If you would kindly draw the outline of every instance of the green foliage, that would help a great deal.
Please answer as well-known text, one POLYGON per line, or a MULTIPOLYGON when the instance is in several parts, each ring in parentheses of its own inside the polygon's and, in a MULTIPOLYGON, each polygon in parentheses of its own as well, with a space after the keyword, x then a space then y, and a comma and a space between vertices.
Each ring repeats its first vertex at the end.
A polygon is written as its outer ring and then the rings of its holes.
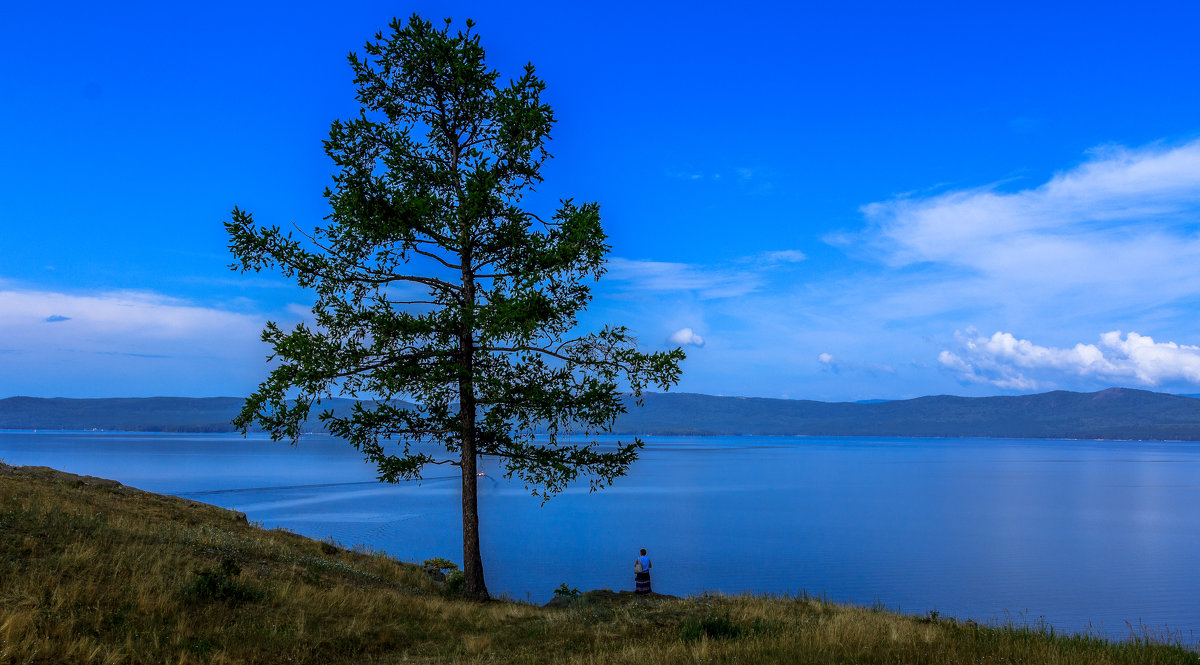
POLYGON ((233 605, 261 600, 265 595, 262 591, 235 579, 241 572, 240 567, 231 559, 224 559, 219 567, 193 571, 194 577, 185 584, 181 591, 181 595, 185 601, 191 604, 201 604, 218 601, 233 605))
POLYGON ((560 584, 560 586, 554 590, 554 596, 556 597, 575 598, 581 596, 581 592, 578 588, 570 587, 565 582, 560 584))
MULTIPOLYGON (((485 52, 469 20, 464 31, 452 32, 413 15, 406 24, 396 19, 364 46, 365 56, 349 55, 361 113, 348 121, 334 121, 324 147, 338 170, 325 194, 331 208, 326 224, 300 236, 255 224, 250 213, 235 208, 226 227, 238 271, 276 269, 315 293, 314 325, 300 324, 289 332, 269 321, 261 338, 272 345, 275 365, 233 422, 244 431, 256 422, 276 440, 296 440, 312 407, 340 395, 361 399, 349 413, 324 410, 318 416, 329 432, 350 442, 376 465, 381 482, 420 478, 427 464, 452 464, 473 479, 478 455, 494 457, 545 500, 582 476, 597 490, 625 473, 643 444, 638 439, 601 451, 592 435, 611 429, 616 416, 626 411, 618 388, 626 386, 637 399, 648 385, 666 389, 677 382, 683 350, 642 354, 628 329, 611 325, 591 334, 577 331, 577 316, 591 300, 589 282, 601 278, 608 250, 597 203, 563 200, 553 215, 539 214, 521 207, 524 194, 540 183, 554 117, 532 63, 506 84, 485 63, 485 52)), ((467 594, 486 598, 478 549, 475 483, 464 482, 464 566, 467 594)))
POLYGON ((437 568, 444 571, 447 570, 456 570, 459 568, 457 564, 447 559, 440 557, 434 557, 423 561, 424 566, 437 568))
POLYGON ((457 596, 461 594, 465 585, 466 577, 464 572, 460 570, 454 570, 447 577, 444 588, 447 595, 452 596, 457 596))

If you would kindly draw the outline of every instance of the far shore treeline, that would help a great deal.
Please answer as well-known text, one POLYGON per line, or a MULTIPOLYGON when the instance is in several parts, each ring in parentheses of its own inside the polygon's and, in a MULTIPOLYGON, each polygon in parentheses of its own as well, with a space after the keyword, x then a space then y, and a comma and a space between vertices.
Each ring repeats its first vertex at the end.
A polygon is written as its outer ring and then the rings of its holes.
MULTIPOLYGON (((627 399, 627 413, 616 418, 613 434, 716 436, 720 435, 776 435, 1033 438, 1200 441, 1200 398, 1113 387, 1092 394, 1062 391, 1020 396, 976 397, 932 396, 907 400, 861 403, 709 396, 698 394, 646 394, 641 409, 627 399)), ((171 397, 83 399, 15 397, 0 400, 0 429, 91 430, 205 433, 233 432, 231 421, 245 400, 239 397, 187 398, 171 397)), ((354 401, 334 398, 322 404, 335 410, 350 408, 354 401)), ((323 431, 314 418, 311 431, 323 431)))

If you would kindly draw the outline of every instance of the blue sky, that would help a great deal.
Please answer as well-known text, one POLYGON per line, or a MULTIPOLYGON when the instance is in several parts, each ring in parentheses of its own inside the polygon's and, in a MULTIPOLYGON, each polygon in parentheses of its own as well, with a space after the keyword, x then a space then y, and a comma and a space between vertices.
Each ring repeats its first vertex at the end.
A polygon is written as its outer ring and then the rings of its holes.
POLYGON ((0 119, 8 130, 0 163, 0 396, 245 395, 265 376, 262 323, 302 321, 309 297, 277 276, 232 273, 222 223, 237 204, 262 222, 313 227, 326 213, 321 193, 332 171, 320 146, 331 121, 356 112, 346 56, 394 16, 474 18, 492 64, 506 77, 533 61, 558 118, 545 183, 529 204, 547 211, 559 197, 599 201, 613 248, 610 266, 584 324, 626 323, 649 350, 684 342, 689 353, 679 391, 830 400, 1098 389, 1112 385, 1200 393, 1200 51, 1194 44, 1200 13, 1191 3, 1016 3, 964 9, 961 3, 627 3, 287 3, 215 3, 194 6, 128 3, 28 3, 8 7, 0 28, 0 119))

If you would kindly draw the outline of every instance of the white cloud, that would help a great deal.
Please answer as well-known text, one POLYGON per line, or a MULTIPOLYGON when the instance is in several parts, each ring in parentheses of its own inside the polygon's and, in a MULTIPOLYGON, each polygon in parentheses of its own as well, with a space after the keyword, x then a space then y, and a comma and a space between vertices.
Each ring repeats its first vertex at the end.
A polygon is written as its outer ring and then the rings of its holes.
POLYGON ((839 374, 841 370, 841 366, 832 354, 825 352, 818 354, 817 360, 822 366, 823 371, 835 374, 839 374))
POLYGON ((1200 383, 1200 346, 1182 345, 1172 342, 1156 342, 1150 337, 1131 332, 1123 338, 1121 330, 1101 334, 1099 344, 1076 344, 1070 348, 1044 347, 1006 332, 996 332, 990 337, 981 336, 973 329, 964 333, 957 333, 959 348, 955 351, 943 350, 937 358, 941 365, 965 380, 1016 390, 1038 389, 1055 385, 1054 379, 1081 377, 1114 382, 1133 382, 1148 386, 1175 382, 1200 383), (1028 374, 1051 377, 1047 379, 1033 377, 1028 374))
POLYGON ((1200 383, 1200 346, 1188 345, 1180 345, 1173 342, 1165 342, 1157 343, 1150 337, 1131 332, 1122 341, 1120 331, 1107 332, 1101 336, 1101 345, 1124 357, 1128 370, 1133 372, 1136 378, 1143 383, 1153 385, 1174 381, 1185 381, 1191 383, 1200 383))
POLYGON ((671 344, 680 345, 689 345, 701 347, 705 344, 704 338, 694 333, 693 328, 682 328, 671 335, 668 340, 671 344))

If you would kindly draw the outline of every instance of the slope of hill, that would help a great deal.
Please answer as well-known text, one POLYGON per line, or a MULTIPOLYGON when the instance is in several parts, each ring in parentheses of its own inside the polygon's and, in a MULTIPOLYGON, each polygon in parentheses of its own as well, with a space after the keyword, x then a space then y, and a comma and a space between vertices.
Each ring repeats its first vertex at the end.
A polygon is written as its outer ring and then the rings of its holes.
MULTIPOLYGON (((1059 391, 1030 395, 971 398, 948 396, 931 396, 907 400, 833 403, 803 400, 727 397, 682 393, 646 393, 642 408, 628 402, 629 413, 618 418, 612 431, 618 434, 684 435, 783 435, 1059 438, 1108 439, 1200 440, 1200 398, 1121 388, 1112 388, 1094 393, 1059 391)), ((241 407, 241 398, 187 398, 51 399, 17 397, 0 400, 0 429, 35 429, 224 432, 234 430, 229 422, 241 407)), ((348 409, 351 400, 328 400, 321 408, 348 409)), ((321 428, 314 416, 312 428, 321 428)))
POLYGON ((764 597, 707 594, 685 599, 603 591, 580 593, 564 581, 561 602, 545 608, 509 600, 478 604, 454 596, 453 582, 437 582, 419 566, 247 523, 245 515, 194 502, 142 492, 110 480, 70 475, 47 468, 0 465, 0 599, 0 661, 5 663, 244 664, 471 663, 679 663, 711 662, 772 663, 1023 663, 1114 665, 1196 663, 1196 653, 1167 639, 1136 635, 1124 642, 1064 634, 1044 625, 982 625, 974 621, 899 614, 881 609, 838 605, 805 595, 764 597))

